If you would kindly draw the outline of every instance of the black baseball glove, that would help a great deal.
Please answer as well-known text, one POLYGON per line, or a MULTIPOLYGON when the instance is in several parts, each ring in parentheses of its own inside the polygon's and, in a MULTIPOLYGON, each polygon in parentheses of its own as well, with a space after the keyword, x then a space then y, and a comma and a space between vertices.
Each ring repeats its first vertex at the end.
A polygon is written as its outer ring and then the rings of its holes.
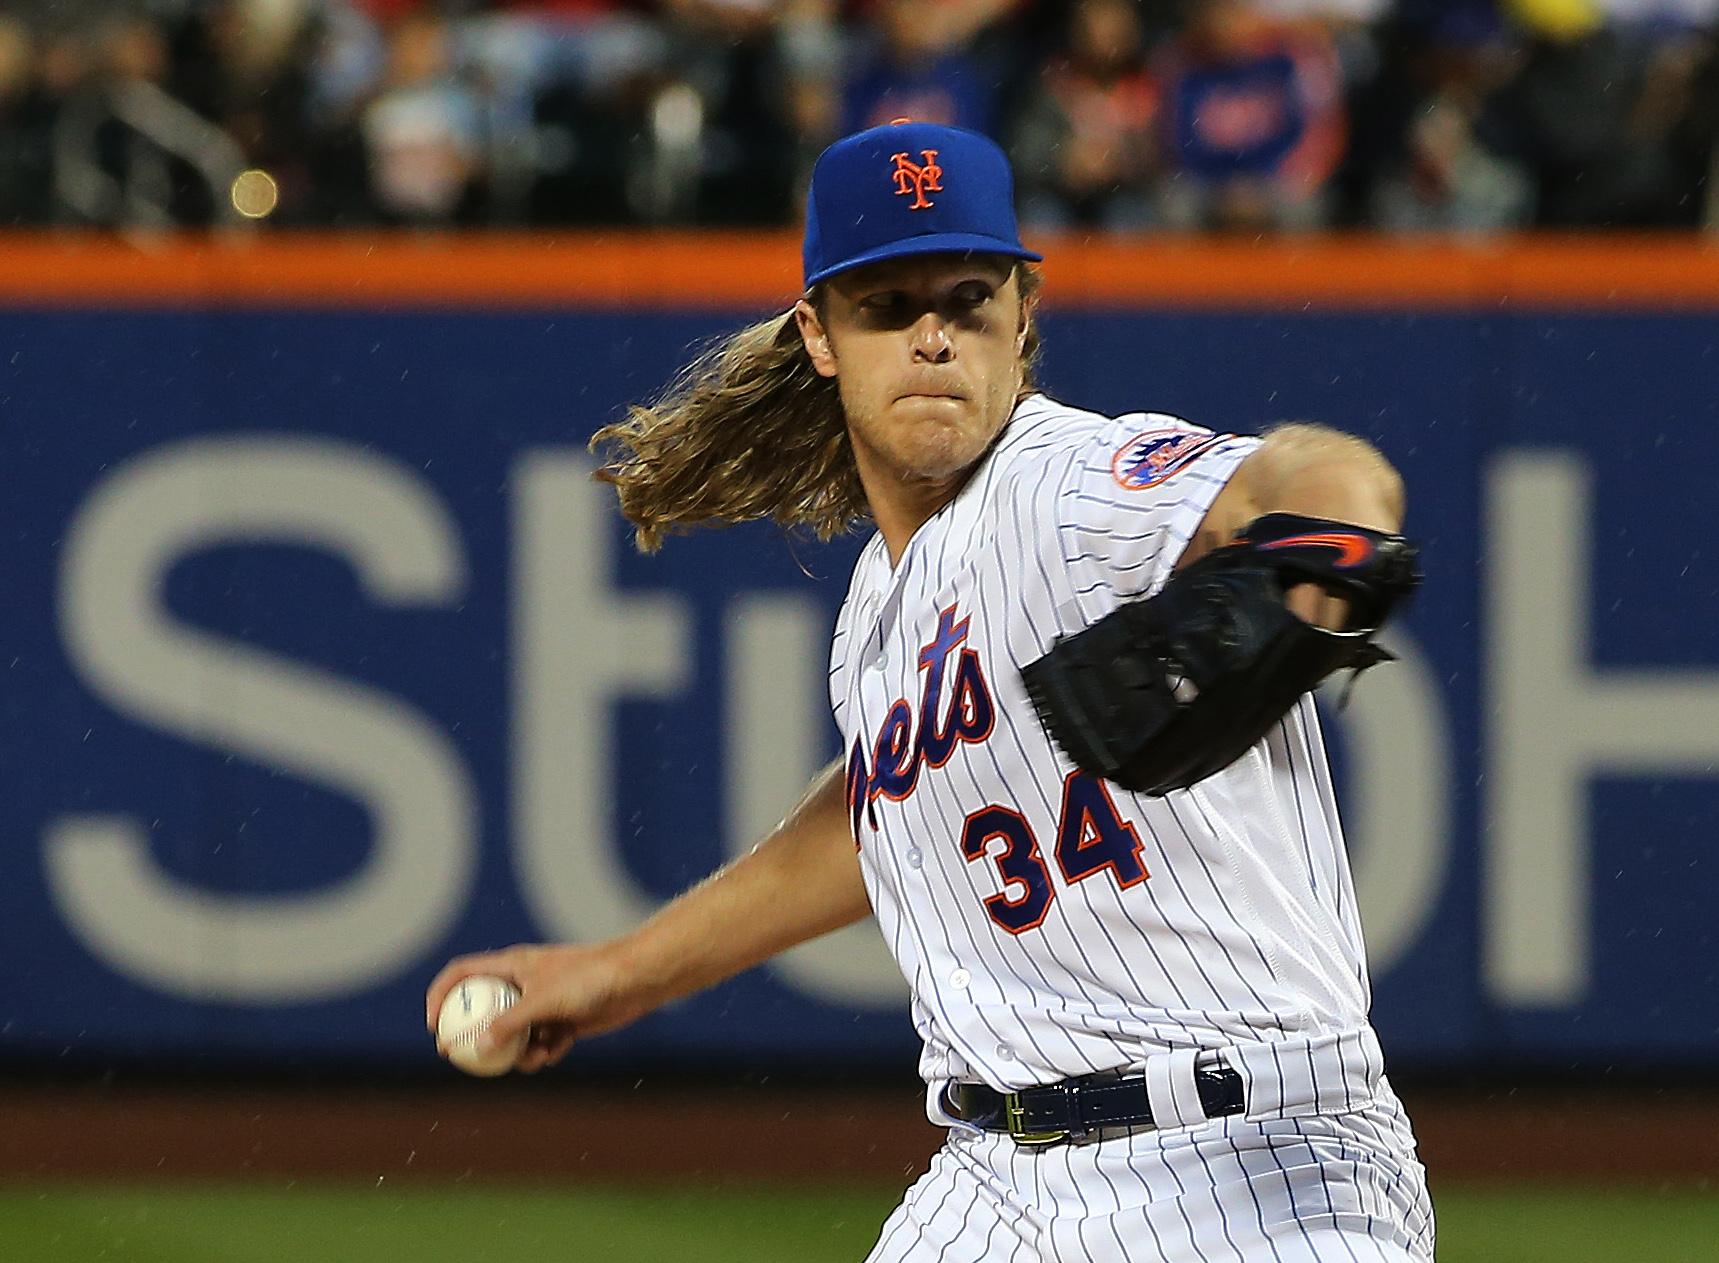
POLYGON ((1229 766, 1283 718, 1300 697, 1341 668, 1359 672, 1393 656, 1373 642, 1393 606, 1420 583, 1416 547, 1404 538, 1334 521, 1278 513, 1256 519, 1233 541, 1179 572, 1155 596, 1123 605, 1080 633, 1058 640, 1048 653, 1023 669, 1023 680, 1046 730, 1078 767, 1130 789, 1157 796, 1191 785, 1229 766), (1305 623, 1284 604, 1287 588, 1310 580, 1350 600, 1349 630, 1331 631, 1305 623))

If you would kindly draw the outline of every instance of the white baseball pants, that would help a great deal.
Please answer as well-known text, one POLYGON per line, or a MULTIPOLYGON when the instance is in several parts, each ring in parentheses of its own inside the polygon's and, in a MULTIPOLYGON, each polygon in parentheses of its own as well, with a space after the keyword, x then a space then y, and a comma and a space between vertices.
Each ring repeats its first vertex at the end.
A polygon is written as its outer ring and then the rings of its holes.
POLYGON ((1256 1121, 1234 1118, 1164 1131, 1133 1131, 1039 1149, 1019 1146, 1006 1135, 957 1128, 885 1224, 867 1263, 1426 1263, 1433 1258, 1433 1212, 1408 1125, 1394 1094, 1383 1083, 1373 1102, 1353 1112, 1256 1121))

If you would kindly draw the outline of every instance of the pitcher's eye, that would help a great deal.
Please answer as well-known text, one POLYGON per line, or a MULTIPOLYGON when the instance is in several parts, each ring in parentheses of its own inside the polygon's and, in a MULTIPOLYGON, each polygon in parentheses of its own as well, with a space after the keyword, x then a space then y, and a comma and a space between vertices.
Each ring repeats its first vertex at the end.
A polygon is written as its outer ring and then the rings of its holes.
POLYGON ((984 281, 969 281, 958 286, 954 292, 954 297, 957 304, 969 308, 977 308, 990 300, 994 295, 994 289, 984 281))

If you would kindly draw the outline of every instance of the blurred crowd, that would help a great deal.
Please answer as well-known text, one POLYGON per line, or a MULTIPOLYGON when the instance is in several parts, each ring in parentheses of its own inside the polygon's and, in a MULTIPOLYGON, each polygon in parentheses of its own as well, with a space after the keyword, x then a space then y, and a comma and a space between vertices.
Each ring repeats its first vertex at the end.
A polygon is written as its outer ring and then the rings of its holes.
POLYGON ((996 136, 1014 155, 1029 229, 1283 231, 1363 225, 1389 231, 1488 231, 1520 227, 1719 228, 1719 0, 450 0, 4 0, 0 7, 0 226, 82 225, 124 228, 227 223, 246 215, 284 226, 794 225, 808 163, 832 137, 898 116, 958 123, 996 136))

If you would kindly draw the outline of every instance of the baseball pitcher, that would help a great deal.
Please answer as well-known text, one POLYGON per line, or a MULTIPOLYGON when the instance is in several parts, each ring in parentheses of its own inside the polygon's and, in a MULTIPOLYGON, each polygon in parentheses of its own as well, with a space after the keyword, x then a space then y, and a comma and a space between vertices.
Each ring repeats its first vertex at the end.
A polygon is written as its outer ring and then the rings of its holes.
POLYGON ((1386 658, 1373 636, 1418 579, 1398 475, 1369 444, 1318 425, 1288 425, 1256 438, 1214 433, 1160 412, 1099 416, 1047 397, 1032 384, 1038 256, 1019 242, 1006 157, 983 136, 906 120, 839 140, 817 161, 808 197, 802 300, 709 353, 651 406, 639 406, 593 440, 643 549, 689 526, 767 518, 825 536, 872 527, 833 633, 828 689, 844 749, 778 830, 630 934, 602 944, 531 946, 455 959, 431 985, 428 1014, 464 975, 501 973, 524 993, 490 1032, 499 1044, 530 1028, 516 1068, 541 1069, 572 1045, 872 912, 911 989, 929 1114, 949 1139, 882 1229, 870 1261, 1406 1263, 1433 1257, 1433 1215, 1407 1120, 1383 1073, 1355 899, 1311 689, 1333 672, 1358 672, 1386 658))

